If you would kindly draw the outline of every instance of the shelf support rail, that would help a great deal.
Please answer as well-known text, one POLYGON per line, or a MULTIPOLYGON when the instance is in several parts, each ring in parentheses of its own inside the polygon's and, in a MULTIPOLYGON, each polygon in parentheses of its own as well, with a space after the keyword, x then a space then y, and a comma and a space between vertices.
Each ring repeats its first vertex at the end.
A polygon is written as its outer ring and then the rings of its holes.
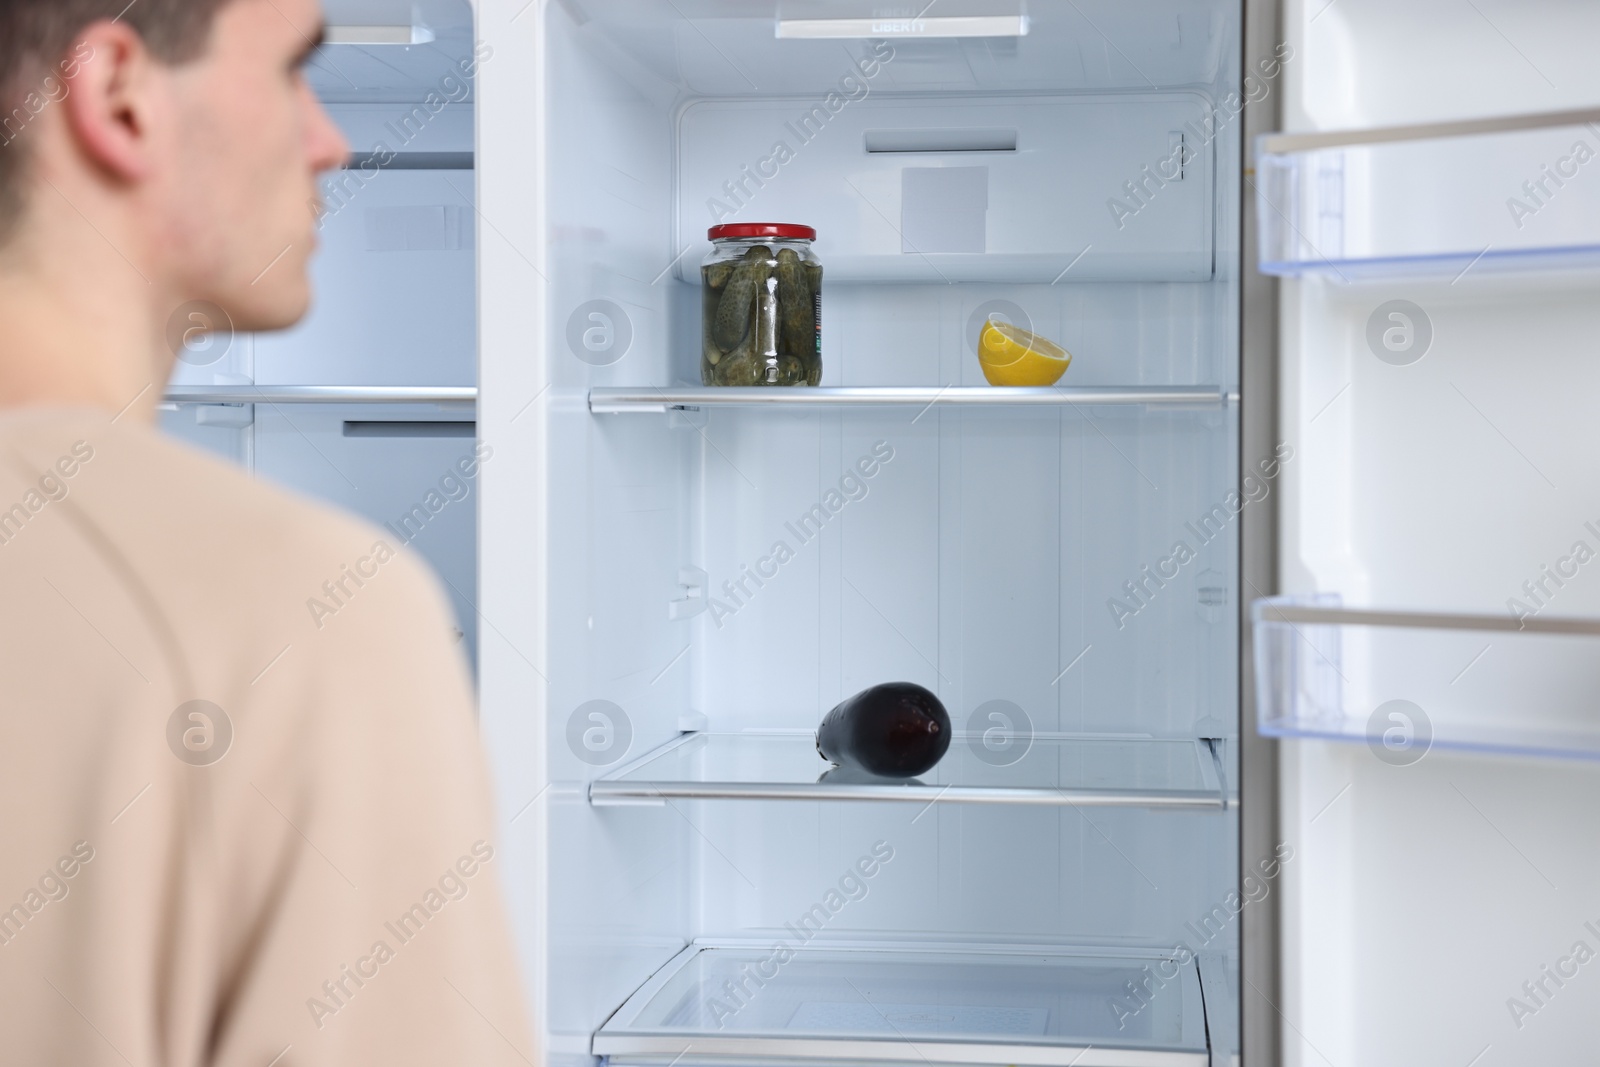
POLYGON ((632 388, 598 387, 589 390, 589 408, 594 415, 644 412, 663 413, 675 409, 709 407, 1006 407, 1133 406, 1200 409, 1217 408, 1238 401, 1238 394, 1213 386, 1031 387, 647 387, 632 388))
POLYGON ((240 404, 244 403, 323 404, 350 404, 357 403, 474 405, 479 397, 475 386, 355 386, 333 385, 172 385, 164 393, 164 402, 178 404, 240 404))
POLYGON ((1257 142, 1258 155, 1277 155, 1331 148, 1471 136, 1573 126, 1591 126, 1600 121, 1600 109, 1588 108, 1553 112, 1531 113, 1490 118, 1355 130, 1297 133, 1274 133, 1262 135, 1257 142))
POLYGON ((1294 623, 1516 633, 1535 633, 1600 636, 1600 619, 1533 616, 1519 619, 1510 615, 1372 610, 1277 603, 1263 600, 1255 604, 1255 620, 1259 623, 1294 623))

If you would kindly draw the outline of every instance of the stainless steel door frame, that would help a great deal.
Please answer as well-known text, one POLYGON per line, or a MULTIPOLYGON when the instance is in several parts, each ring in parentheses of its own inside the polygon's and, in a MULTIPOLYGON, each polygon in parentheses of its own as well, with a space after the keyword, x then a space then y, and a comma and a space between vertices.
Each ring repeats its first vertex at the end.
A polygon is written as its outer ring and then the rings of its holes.
MULTIPOLYGON (((1278 443, 1278 282, 1258 271, 1253 158, 1256 136, 1281 129, 1281 98, 1286 70, 1262 99, 1248 104, 1243 110, 1241 237, 1241 423, 1240 442, 1241 478, 1256 458, 1270 456, 1278 443)), ((1276 742, 1257 733, 1250 610, 1252 600, 1277 592, 1277 494, 1272 495, 1268 507, 1246 508, 1242 514, 1239 606, 1240 616, 1240 878, 1261 859, 1272 855, 1279 840, 1278 799, 1278 755, 1276 742)), ((1244 909, 1241 914, 1240 1060, 1245 1067, 1275 1067, 1281 1061, 1279 935, 1278 905, 1281 889, 1244 909)), ((1273 54, 1283 39, 1281 0, 1244 0, 1244 72, 1257 71, 1256 62, 1273 54)))

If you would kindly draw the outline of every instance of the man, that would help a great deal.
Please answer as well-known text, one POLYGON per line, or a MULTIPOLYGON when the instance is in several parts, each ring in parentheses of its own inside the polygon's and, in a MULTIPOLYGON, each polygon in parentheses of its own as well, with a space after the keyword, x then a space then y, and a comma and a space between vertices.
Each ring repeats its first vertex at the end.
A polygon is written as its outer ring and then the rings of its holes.
POLYGON ((497 880, 498 856, 465 668, 453 644, 444 600, 422 567, 379 531, 279 492, 159 436, 151 425, 175 353, 166 333, 176 310, 195 300, 225 307, 240 329, 285 328, 306 313, 316 174, 341 163, 348 148, 313 98, 301 71, 322 31, 317 0, 0 0, 0 820, 0 1061, 10 1064, 267 1067, 524 1063, 531 1057, 497 880), (330 583, 341 591, 338 616, 314 621, 304 606, 330 583))

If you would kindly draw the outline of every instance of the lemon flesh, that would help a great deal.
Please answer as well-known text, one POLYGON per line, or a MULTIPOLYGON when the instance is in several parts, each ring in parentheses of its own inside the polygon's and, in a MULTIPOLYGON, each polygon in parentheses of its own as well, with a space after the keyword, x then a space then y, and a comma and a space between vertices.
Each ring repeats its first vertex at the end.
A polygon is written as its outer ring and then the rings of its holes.
POLYGON ((984 375, 992 386, 1051 386, 1060 379, 1071 362, 1071 355, 1060 346, 1031 332, 1007 323, 991 321, 985 324, 980 334, 978 355, 984 375))

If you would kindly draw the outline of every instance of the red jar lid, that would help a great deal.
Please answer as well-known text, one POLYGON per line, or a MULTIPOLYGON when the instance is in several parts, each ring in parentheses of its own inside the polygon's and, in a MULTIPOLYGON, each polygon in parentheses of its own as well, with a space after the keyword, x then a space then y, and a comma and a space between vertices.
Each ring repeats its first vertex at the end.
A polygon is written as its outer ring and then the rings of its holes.
POLYGON ((765 237, 787 239, 815 240, 817 235, 814 228, 802 225, 775 223, 730 223, 712 227, 708 232, 708 239, 715 240, 733 238, 744 238, 765 237))

